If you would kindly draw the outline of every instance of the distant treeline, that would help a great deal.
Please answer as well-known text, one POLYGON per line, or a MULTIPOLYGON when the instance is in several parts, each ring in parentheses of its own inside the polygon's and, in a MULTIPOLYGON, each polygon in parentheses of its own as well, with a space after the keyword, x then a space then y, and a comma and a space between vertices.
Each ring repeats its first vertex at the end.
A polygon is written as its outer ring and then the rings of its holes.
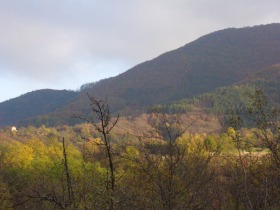
POLYGON ((251 103, 250 95, 252 95, 256 89, 260 89, 269 94, 270 98, 270 102, 276 104, 280 105, 280 98, 279 94, 280 88, 280 82, 276 81, 257 80, 253 83, 249 83, 244 85, 237 86, 233 86, 220 88, 212 92, 196 96, 190 99, 185 99, 175 102, 168 104, 161 104, 150 107, 149 112, 159 112, 175 114, 176 113, 184 113, 199 109, 211 114, 222 115, 228 114, 229 112, 233 112, 239 110, 246 109, 251 103))

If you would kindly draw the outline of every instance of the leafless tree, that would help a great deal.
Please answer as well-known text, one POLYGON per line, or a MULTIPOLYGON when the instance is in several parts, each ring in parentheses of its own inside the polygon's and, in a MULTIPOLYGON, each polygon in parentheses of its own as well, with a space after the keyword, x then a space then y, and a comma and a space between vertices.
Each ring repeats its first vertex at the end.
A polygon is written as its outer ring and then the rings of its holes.
POLYGON ((108 103, 107 98, 104 100, 98 100, 94 97, 88 94, 88 97, 90 101, 91 110, 95 116, 96 117, 92 119, 88 117, 78 116, 74 116, 77 118, 84 120, 84 121, 93 125, 96 131, 98 131, 102 136, 103 143, 98 145, 105 147, 106 154, 109 171, 109 173, 107 176, 106 185, 106 189, 109 193, 110 201, 110 209, 114 209, 115 196, 116 186, 115 167, 114 162, 112 147, 110 135, 111 130, 114 128, 118 121, 119 118, 119 114, 115 119, 112 119, 109 106, 108 103))

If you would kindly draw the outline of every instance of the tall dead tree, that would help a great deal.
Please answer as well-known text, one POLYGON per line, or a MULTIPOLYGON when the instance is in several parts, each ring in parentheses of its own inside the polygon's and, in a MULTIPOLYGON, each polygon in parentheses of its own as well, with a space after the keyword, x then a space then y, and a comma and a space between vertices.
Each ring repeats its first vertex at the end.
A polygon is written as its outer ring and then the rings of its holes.
POLYGON ((107 101, 107 97, 105 100, 98 100, 94 97, 87 94, 90 101, 91 110, 95 116, 95 118, 91 119, 87 117, 77 116, 74 117, 78 118, 84 120, 84 121, 93 125, 96 131, 97 131, 101 134, 103 143, 97 145, 103 146, 106 148, 105 149, 107 160, 108 165, 109 173, 106 178, 106 189, 109 193, 110 199, 110 209, 114 209, 114 205, 116 186, 115 168, 113 158, 113 154, 112 149, 111 140, 109 135, 112 129, 114 128, 118 121, 119 117, 119 115, 115 118, 117 119, 112 119, 109 106, 107 101))

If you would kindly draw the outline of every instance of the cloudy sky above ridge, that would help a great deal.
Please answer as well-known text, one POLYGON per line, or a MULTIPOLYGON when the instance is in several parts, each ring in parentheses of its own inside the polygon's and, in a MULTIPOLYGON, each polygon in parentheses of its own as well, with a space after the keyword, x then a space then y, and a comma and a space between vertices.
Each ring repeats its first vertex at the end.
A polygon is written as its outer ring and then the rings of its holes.
POLYGON ((78 89, 82 84, 117 75, 127 70, 137 64, 153 58, 163 53, 180 47, 204 35, 220 29, 232 27, 241 27, 280 22, 280 0, 237 0, 233 1, 219 0, 114 0, 34 0, 0 0, 0 102, 34 90, 46 88, 57 89, 78 89))

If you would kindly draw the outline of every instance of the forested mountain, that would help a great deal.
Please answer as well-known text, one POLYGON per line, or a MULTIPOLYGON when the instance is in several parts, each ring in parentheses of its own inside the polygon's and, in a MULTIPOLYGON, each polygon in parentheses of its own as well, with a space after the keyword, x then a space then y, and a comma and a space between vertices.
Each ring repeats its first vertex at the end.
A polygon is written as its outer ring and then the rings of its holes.
POLYGON ((11 124, 21 121, 21 120, 40 115, 51 112, 53 112, 58 108, 70 102, 77 93, 73 91, 44 89, 42 90, 34 91, 23 95, 19 97, 0 103, 0 126, 11 124))
POLYGON ((238 29, 228 29, 212 33, 203 37, 176 50, 164 54, 150 61, 141 64, 116 77, 105 80, 93 85, 86 91, 103 96, 105 95, 118 97, 124 100, 127 104, 131 105, 135 104, 146 105, 170 101, 182 98, 188 98, 203 93, 211 91, 219 87, 231 85, 240 81, 269 66, 280 63, 280 24, 269 25, 238 29))
MULTIPOLYGON (((66 122, 73 113, 81 113, 88 114, 90 111, 89 103, 86 92, 99 98, 103 98, 107 96, 113 112, 131 113, 131 110, 146 110, 148 106, 159 104, 169 104, 175 101, 192 98, 201 94, 205 94, 220 88, 244 83, 250 80, 257 80, 268 79, 266 71, 273 71, 280 62, 280 24, 270 24, 258 26, 242 28, 238 29, 234 28, 226 29, 206 35, 178 49, 163 54, 158 57, 140 64, 117 76, 82 86, 80 92, 76 94, 71 94, 65 99, 59 97, 58 104, 53 106, 47 105, 51 100, 46 100, 44 105, 54 107, 51 109, 45 109, 42 106, 40 112, 30 112, 25 107, 16 117, 7 117, 8 113, 12 113, 16 104, 22 108, 21 102, 14 100, 9 101, 9 108, 3 108, 3 104, 8 102, 0 103, 0 124, 5 125, 18 122, 20 120, 25 120, 30 117, 45 114, 44 122, 46 122, 55 115, 45 115, 55 110, 57 114, 65 117, 66 122)), ((31 111, 34 106, 33 102, 39 99, 33 99, 26 102, 31 111)), ((268 86, 278 79, 277 77, 271 76, 268 86)), ((35 123, 37 118, 33 118, 29 123, 35 123)))
POLYGON ((197 95, 191 98, 187 98, 176 101, 169 103, 158 104, 151 107, 151 111, 154 111, 168 113, 186 113, 199 108, 204 111, 208 113, 215 114, 224 114, 229 111, 244 108, 249 105, 250 95, 254 94, 255 90, 262 90, 268 98, 269 102, 280 105, 280 97, 279 93, 280 89, 280 65, 274 65, 264 69, 252 75, 245 80, 240 82, 236 85, 223 87, 217 89, 213 91, 197 95))

